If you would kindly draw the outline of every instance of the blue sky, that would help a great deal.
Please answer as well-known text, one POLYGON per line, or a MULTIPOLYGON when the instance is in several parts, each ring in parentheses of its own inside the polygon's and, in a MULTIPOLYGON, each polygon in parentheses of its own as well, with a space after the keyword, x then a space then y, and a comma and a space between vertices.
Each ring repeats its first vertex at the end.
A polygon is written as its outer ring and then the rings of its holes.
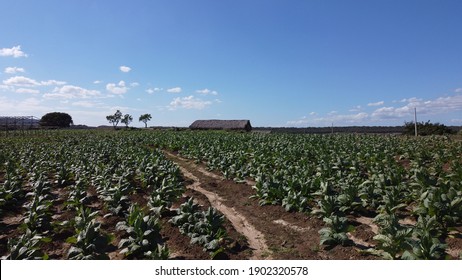
POLYGON ((413 119, 413 111, 416 106, 419 120, 462 126, 462 1, 456 0, 264 0, 256 1, 233 0, 105 1, 87 0, 71 1, 53 0, 33 1, 16 0, 0 2, 0 115, 32 115, 37 117, 56 111, 69 113, 77 124, 98 125, 109 124, 105 117, 118 109, 135 117, 132 126, 145 126, 137 120, 141 114, 150 113, 153 119, 148 125, 188 126, 195 119, 250 119, 254 126, 297 126, 399 125, 413 119))

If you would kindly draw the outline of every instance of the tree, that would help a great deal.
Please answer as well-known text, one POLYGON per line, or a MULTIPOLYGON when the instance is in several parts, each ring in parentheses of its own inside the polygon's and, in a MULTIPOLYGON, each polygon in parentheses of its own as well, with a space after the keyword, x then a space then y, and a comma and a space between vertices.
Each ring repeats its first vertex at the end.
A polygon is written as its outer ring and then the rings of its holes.
POLYGON ((110 115, 106 116, 106 118, 109 122, 109 123, 113 124, 114 128, 116 128, 119 122, 122 118, 122 113, 118 109, 114 115, 110 115))
POLYGON ((144 122, 145 126, 146 129, 147 127, 147 122, 151 120, 152 116, 151 118, 151 114, 144 114, 140 116, 139 119, 140 122, 144 122))
POLYGON ((70 127, 73 123, 72 117, 69 114, 60 112, 51 112, 53 113, 48 113, 43 116, 42 117, 39 123, 40 123, 41 126, 50 127, 54 127, 63 128, 70 127))
MULTIPOLYGON (((429 135, 437 135, 454 134, 455 132, 450 128, 442 124, 438 123, 430 123, 430 121, 426 121, 428 122, 417 122, 417 127, 418 135, 424 136, 429 135)), ((405 130, 404 134, 413 135, 414 135, 415 123, 410 121, 411 122, 405 122, 404 128, 405 130)))
POLYGON ((127 129, 128 127, 128 125, 133 121, 133 117, 131 115, 127 114, 125 114, 123 118, 122 117, 121 122, 125 124, 126 126, 127 129))

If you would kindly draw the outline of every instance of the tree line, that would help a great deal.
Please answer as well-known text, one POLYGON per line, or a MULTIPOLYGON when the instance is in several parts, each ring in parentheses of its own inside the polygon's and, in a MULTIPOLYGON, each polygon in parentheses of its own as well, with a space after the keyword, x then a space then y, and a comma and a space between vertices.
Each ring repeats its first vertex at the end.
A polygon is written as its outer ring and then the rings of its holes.
MULTIPOLYGON (((334 132, 339 133, 396 133, 408 135, 414 135, 415 125, 413 121, 406 121, 404 126, 388 127, 373 126, 373 127, 360 126, 350 127, 327 127, 283 128, 254 128, 254 130, 260 130, 284 133, 330 133, 334 132)), ((53 112, 45 114, 40 120, 38 124, 42 127, 49 128, 69 128, 73 123, 72 117, 68 114, 63 112, 53 112)), ((431 135, 440 135, 455 134, 462 127, 448 127, 440 123, 432 123, 429 121, 425 122, 418 122, 417 125, 418 135, 422 136, 431 135)), ((119 123, 123 123, 128 128, 129 124, 133 121, 133 116, 129 114, 124 114, 118 109, 114 114, 106 116, 107 121, 113 125, 115 129, 119 123)), ((147 124, 152 118, 151 114, 143 114, 139 116, 139 122, 143 122, 147 129, 147 124)))
MULTIPOLYGON (((115 129, 119 123, 119 122, 125 124, 125 125, 127 129, 129 125, 133 120, 133 116, 129 114, 127 114, 123 115, 121 111, 117 110, 113 115, 110 115, 106 116, 107 121, 113 125, 115 129)), ((143 114, 139 117, 139 121, 144 123, 145 124, 145 128, 147 128, 147 122, 151 120, 152 118, 151 114, 143 114)))
POLYGON ((438 123, 431 123, 429 119, 427 122, 417 122, 417 124, 416 125, 413 121, 405 122, 404 128, 404 132, 403 134, 409 135, 413 135, 415 132, 415 126, 417 126, 417 129, 418 135, 424 136, 431 135, 441 135, 454 134, 457 132, 456 131, 445 125, 437 122, 438 123))
MULTIPOLYGON (((72 118, 69 114, 62 112, 53 112, 45 114, 40 120, 38 124, 42 127, 51 128, 68 128, 74 124, 72 118)), ((119 123, 123 123, 128 128, 129 124, 133 121, 133 116, 129 114, 123 114, 119 109, 112 115, 106 116, 106 119, 116 128, 119 123)), ((143 114, 139 117, 139 121, 144 123, 147 129, 147 124, 152 118, 151 114, 143 114)))

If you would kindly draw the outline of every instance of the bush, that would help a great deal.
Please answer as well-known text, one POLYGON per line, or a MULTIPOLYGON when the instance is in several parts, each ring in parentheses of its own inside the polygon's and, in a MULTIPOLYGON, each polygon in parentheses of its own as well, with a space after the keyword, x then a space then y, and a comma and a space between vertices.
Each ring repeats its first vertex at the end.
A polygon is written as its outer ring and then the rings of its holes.
MULTIPOLYGON (((426 121, 428 122, 419 122, 417 123, 417 127, 418 135, 424 136, 431 135, 439 135, 454 134, 455 132, 450 128, 442 124, 438 123, 430 123, 430 121, 426 121)), ((404 134, 409 135, 414 135, 415 131, 415 127, 414 122, 410 121, 412 122, 405 122, 404 129, 405 129, 404 134)))

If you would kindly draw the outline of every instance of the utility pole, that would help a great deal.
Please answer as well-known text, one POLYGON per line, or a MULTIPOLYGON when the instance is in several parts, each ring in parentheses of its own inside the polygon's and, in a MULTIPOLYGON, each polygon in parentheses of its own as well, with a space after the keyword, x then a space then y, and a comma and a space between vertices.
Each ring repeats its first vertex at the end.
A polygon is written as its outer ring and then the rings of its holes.
POLYGON ((414 108, 414 115, 415 131, 415 137, 419 136, 418 135, 417 126, 417 117, 416 108, 414 108))

